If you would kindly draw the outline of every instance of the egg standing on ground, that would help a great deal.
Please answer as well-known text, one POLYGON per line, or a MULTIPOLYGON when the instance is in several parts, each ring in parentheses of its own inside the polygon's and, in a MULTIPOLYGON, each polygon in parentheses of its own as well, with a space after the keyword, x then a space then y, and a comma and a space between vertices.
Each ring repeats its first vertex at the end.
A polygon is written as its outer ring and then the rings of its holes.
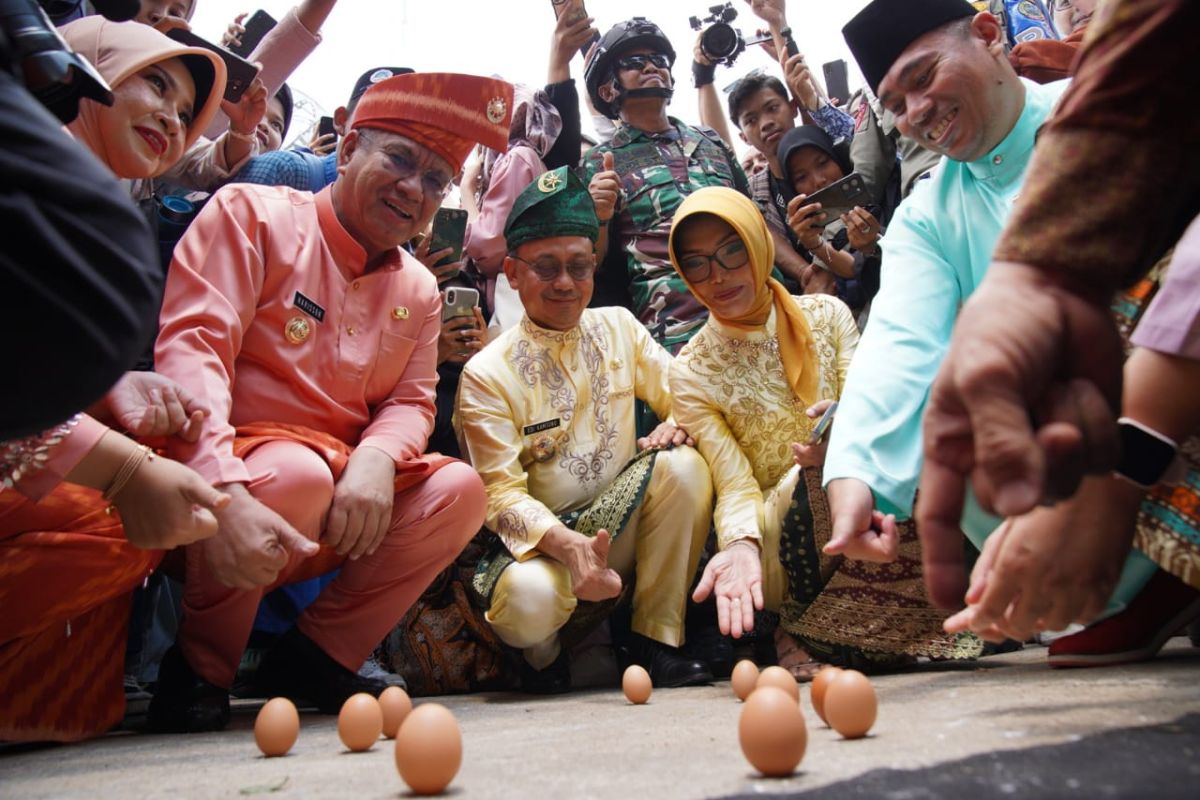
POLYGON ((395 762, 401 777, 414 793, 421 795, 431 795, 441 793, 454 778, 461 765, 463 752, 462 735, 454 716, 446 707, 436 703, 424 703, 412 709, 401 725, 395 740, 395 762))
POLYGON ((799 701, 799 687, 795 679, 787 669, 777 666, 769 666, 762 670, 756 682, 756 688, 771 686, 781 689, 792 696, 794 700, 799 701))
POLYGON ((348 749, 355 752, 365 751, 371 748, 381 735, 383 727, 383 715, 378 701, 371 694, 357 693, 346 700, 338 716, 338 733, 341 740, 348 749))
POLYGON ((866 676, 855 670, 845 670, 831 681, 826 691, 824 708, 829 725, 844 737, 850 739, 860 738, 866 735, 876 721, 877 711, 877 698, 873 686, 866 676))
POLYGON ((634 704, 645 704, 652 694, 652 681, 647 671, 639 665, 631 665, 625 670, 622 680, 622 688, 627 699, 634 704))
POLYGON ((756 689, 745 701, 738 723, 739 743, 745 756, 754 768, 767 777, 784 777, 791 774, 803 758, 806 749, 807 733, 805 722, 796 700, 784 690, 773 686, 765 686, 756 689))
POLYGON ((824 700, 830 682, 843 671, 840 667, 828 666, 817 673, 812 682, 811 689, 811 702, 813 707, 820 719, 828 724, 824 710, 824 700))
POLYGON ((743 659, 736 664, 731 674, 731 685, 734 693, 737 698, 744 701, 754 689, 759 676, 759 669, 753 661, 743 659))
POLYGON ((394 739, 404 719, 411 711, 413 707, 412 702, 405 690, 397 686, 390 686, 382 692, 378 700, 383 716, 383 735, 390 739, 394 739))
POLYGON ((298 712, 294 704, 288 698, 278 697, 270 700, 261 708, 255 720, 254 733, 256 744, 266 757, 276 757, 285 755, 294 745, 298 737, 300 725, 298 712))

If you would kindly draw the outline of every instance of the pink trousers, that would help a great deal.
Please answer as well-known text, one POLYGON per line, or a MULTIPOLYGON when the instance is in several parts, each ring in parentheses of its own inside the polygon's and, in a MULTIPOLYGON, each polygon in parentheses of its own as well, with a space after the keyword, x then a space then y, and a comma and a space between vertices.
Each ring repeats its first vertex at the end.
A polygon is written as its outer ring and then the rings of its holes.
MULTIPOLYGON (((308 559, 294 555, 273 585, 250 590, 234 589, 218 583, 208 570, 200 544, 188 547, 183 621, 178 641, 185 658, 198 675, 217 686, 231 687, 262 596, 279 585, 323 574, 341 566, 338 576, 300 616, 298 628, 340 664, 354 672, 438 574, 451 563, 482 525, 487 500, 479 475, 465 463, 452 462, 395 496, 390 530, 375 553, 350 562, 326 547, 308 559)), ((255 449, 243 459, 251 473, 250 493, 285 519, 307 538, 318 540, 334 493, 334 476, 324 459, 304 444, 275 440, 255 449)))

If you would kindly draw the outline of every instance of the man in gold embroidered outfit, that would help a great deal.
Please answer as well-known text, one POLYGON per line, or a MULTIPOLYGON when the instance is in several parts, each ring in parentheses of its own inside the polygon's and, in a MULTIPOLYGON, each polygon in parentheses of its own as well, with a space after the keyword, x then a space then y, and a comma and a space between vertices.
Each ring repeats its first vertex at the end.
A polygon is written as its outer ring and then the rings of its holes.
POLYGON ((555 692, 569 690, 567 644, 608 609, 596 603, 615 599, 633 574, 631 659, 647 668, 656 686, 680 686, 711 681, 707 666, 681 655, 686 598, 711 521, 712 490, 708 469, 685 432, 668 421, 640 440, 635 430, 635 400, 644 401, 665 420, 672 404, 667 382, 672 358, 626 308, 586 309, 592 294, 598 221, 587 188, 565 167, 541 175, 517 198, 505 229, 509 253, 503 268, 526 308, 523 320, 470 360, 462 374, 455 418, 464 454, 483 478, 488 498, 485 524, 504 545, 481 564, 473 587, 500 639, 524 652, 523 684, 530 691, 555 692))

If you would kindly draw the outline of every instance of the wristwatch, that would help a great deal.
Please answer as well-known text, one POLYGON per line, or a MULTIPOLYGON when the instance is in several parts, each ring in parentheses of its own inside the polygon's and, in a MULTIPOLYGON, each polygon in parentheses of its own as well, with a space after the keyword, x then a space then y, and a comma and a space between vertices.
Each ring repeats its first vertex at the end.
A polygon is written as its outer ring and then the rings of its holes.
POLYGON ((1114 475, 1143 488, 1148 489, 1163 481, 1174 482, 1183 464, 1177 460, 1178 444, 1163 434, 1131 418, 1121 417, 1118 421, 1121 450, 1120 460, 1114 471, 1114 475))

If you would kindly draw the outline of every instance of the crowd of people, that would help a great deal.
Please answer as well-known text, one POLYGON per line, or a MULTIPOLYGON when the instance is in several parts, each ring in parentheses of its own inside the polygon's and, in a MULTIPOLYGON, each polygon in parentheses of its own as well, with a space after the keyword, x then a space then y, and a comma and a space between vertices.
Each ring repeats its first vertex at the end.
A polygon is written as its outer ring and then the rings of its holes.
MULTIPOLYGON (((60 35, 111 86, 111 98, 85 96, 65 130, 9 75, 1 71, 5 219, 28 230, 34 255, 8 247, 0 262, 22 346, 9 348, 14 386, 0 411, 0 741, 73 741, 103 734, 122 721, 128 694, 152 683, 146 725, 158 733, 220 730, 230 722, 230 696, 287 696, 331 714, 351 695, 407 682, 416 693, 504 687, 551 695, 579 686, 588 654, 644 665, 656 687, 694 686, 727 676, 739 649, 807 680, 828 663, 879 672, 929 660, 972 659, 1042 637, 1052 666, 1096 666, 1148 658, 1200 613, 1200 323, 1200 164, 1188 151, 1197 116, 1164 100, 1200 88, 1182 56, 1198 10, 1185 0, 1053 0, 1049 3, 871 0, 842 30, 867 85, 849 98, 831 98, 793 42, 785 0, 747 0, 779 70, 742 75, 722 104, 702 38, 691 49, 700 120, 671 117, 681 47, 643 16, 600 29, 575 0, 558 0, 545 86, 387 65, 366 71, 309 146, 281 150, 294 114, 288 75, 315 50, 337 0, 302 0, 248 54, 260 71, 236 101, 225 99, 228 65, 214 50, 180 41, 197 0, 142 0, 135 19, 112 22, 84 2, 58 4, 60 35), (453 207, 466 229, 447 244, 433 220, 453 207), (176 587, 169 622, 150 582, 176 587), (581 98, 601 139, 584 134, 581 98), (581 94, 570 69, 583 50, 581 94)), ((239 16, 222 37, 233 48, 247 32, 239 16)))

